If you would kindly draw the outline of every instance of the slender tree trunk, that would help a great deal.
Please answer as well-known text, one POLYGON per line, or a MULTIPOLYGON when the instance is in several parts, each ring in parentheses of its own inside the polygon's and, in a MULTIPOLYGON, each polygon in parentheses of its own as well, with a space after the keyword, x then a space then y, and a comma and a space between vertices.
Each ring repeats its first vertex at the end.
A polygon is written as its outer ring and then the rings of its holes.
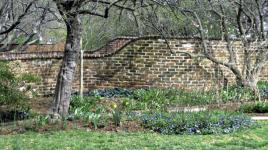
POLYGON ((64 53, 64 56, 62 64, 58 75, 55 94, 54 101, 54 103, 53 114, 62 117, 66 117, 68 114, 69 106, 71 97, 72 87, 72 83, 74 79, 75 72, 79 56, 82 27, 78 15, 74 15, 72 16, 67 16, 69 17, 65 19, 65 21, 67 28, 67 35, 64 53))
POLYGON ((251 90, 255 95, 258 95, 258 91, 259 93, 257 85, 258 79, 258 75, 248 75, 245 77, 238 77, 236 78, 236 82, 237 86, 244 88, 247 88, 251 90))

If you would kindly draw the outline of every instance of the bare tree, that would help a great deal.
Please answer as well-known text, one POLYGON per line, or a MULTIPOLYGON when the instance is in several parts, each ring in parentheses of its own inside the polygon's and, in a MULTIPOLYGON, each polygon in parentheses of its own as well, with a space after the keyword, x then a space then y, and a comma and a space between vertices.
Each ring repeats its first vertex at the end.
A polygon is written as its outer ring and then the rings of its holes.
POLYGON ((159 1, 158 3, 167 8, 177 17, 182 14, 192 22, 192 26, 198 30, 197 36, 201 37, 202 51, 199 55, 188 54, 193 57, 203 57, 219 65, 225 66, 228 69, 235 75, 237 86, 251 88, 254 92, 258 92, 257 85, 262 68, 263 69, 268 58, 268 52, 267 33, 265 25, 265 18, 268 14, 267 7, 268 9, 268 2, 265 0, 219 0, 215 1, 205 0, 194 0, 192 1, 171 1, 159 1), (210 38, 216 38, 210 36, 211 30, 217 31, 222 36, 222 40, 226 42, 227 46, 228 60, 221 60, 213 55, 208 44, 210 38), (240 41, 243 49, 242 58, 239 58, 238 51, 235 50, 234 41, 240 41), (243 68, 239 67, 238 59, 243 59, 243 68), (185 2, 189 3, 186 5, 182 5, 185 2))
POLYGON ((63 60, 58 77, 56 86, 55 97, 54 99, 55 103, 53 110, 53 114, 55 118, 60 117, 65 117, 68 115, 68 111, 69 107, 72 89, 72 84, 76 68, 79 58, 81 48, 80 43, 82 34, 82 30, 81 16, 89 15, 90 16, 96 16, 104 18, 109 18, 109 11, 114 8, 126 11, 134 11, 134 7, 137 7, 137 5, 142 3, 142 2, 123 0, 110 1, 94 0, 54 0, 57 6, 59 12, 66 26, 67 30, 67 34, 63 60))
POLYGON ((57 20, 53 17, 50 17, 49 13, 50 9, 50 3, 46 1, 30 0, 4 0, 0 2, 0 44, 1 44, 0 48, 0 52, 10 51, 15 49, 20 50, 24 50, 28 44, 35 43, 41 38, 40 35, 43 27, 48 23, 52 21, 57 20))

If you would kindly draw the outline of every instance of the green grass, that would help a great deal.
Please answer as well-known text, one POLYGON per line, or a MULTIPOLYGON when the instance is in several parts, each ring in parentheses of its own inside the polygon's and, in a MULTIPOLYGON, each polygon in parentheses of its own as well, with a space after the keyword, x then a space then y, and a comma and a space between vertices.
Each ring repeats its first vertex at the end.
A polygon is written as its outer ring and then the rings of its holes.
POLYGON ((260 149, 267 150, 268 148, 268 125, 268 121, 260 122, 262 128, 251 129, 231 134, 219 135, 163 135, 155 133, 131 133, 121 132, 117 133, 113 132, 98 132, 94 131, 90 132, 79 130, 66 131, 50 132, 42 134, 40 133, 29 132, 24 134, 14 135, 0 136, 0 149, 24 149, 28 150, 33 149, 47 150, 58 149, 72 149, 76 150, 83 149, 113 149, 117 150, 124 149, 185 149, 232 149, 236 150, 241 149, 260 149))

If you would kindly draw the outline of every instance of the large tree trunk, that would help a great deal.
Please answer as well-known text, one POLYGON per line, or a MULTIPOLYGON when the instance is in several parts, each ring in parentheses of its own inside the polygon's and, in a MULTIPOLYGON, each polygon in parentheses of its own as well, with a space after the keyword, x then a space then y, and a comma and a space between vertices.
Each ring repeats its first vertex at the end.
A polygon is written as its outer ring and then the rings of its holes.
POLYGON ((67 35, 65 47, 64 54, 63 62, 58 75, 56 89, 55 93, 54 102, 53 114, 58 116, 65 117, 68 115, 69 106, 71 97, 72 87, 72 83, 74 79, 75 72, 79 56, 82 27, 78 15, 74 15, 72 16, 68 16, 68 17, 65 21, 67 28, 67 35))

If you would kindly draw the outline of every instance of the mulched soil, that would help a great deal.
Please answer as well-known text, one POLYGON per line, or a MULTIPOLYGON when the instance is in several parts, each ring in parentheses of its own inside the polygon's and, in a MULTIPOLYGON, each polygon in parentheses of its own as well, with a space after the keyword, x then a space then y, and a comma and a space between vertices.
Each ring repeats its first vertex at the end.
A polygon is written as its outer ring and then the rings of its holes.
POLYGON ((6 124, 2 124, 0 127, 0 135, 5 135, 18 134, 23 133, 27 131, 33 131, 37 132, 42 133, 61 130, 68 131, 68 130, 79 129, 89 131, 94 131, 115 132, 134 132, 145 131, 145 129, 140 125, 142 124, 138 121, 125 121, 119 126, 115 126, 112 121, 105 125, 99 125, 97 129, 95 129, 92 123, 86 123, 81 120, 67 121, 63 121, 55 123, 50 123, 42 125, 38 125, 32 122, 29 122, 32 120, 27 120, 23 121, 19 121, 11 123, 6 124))

